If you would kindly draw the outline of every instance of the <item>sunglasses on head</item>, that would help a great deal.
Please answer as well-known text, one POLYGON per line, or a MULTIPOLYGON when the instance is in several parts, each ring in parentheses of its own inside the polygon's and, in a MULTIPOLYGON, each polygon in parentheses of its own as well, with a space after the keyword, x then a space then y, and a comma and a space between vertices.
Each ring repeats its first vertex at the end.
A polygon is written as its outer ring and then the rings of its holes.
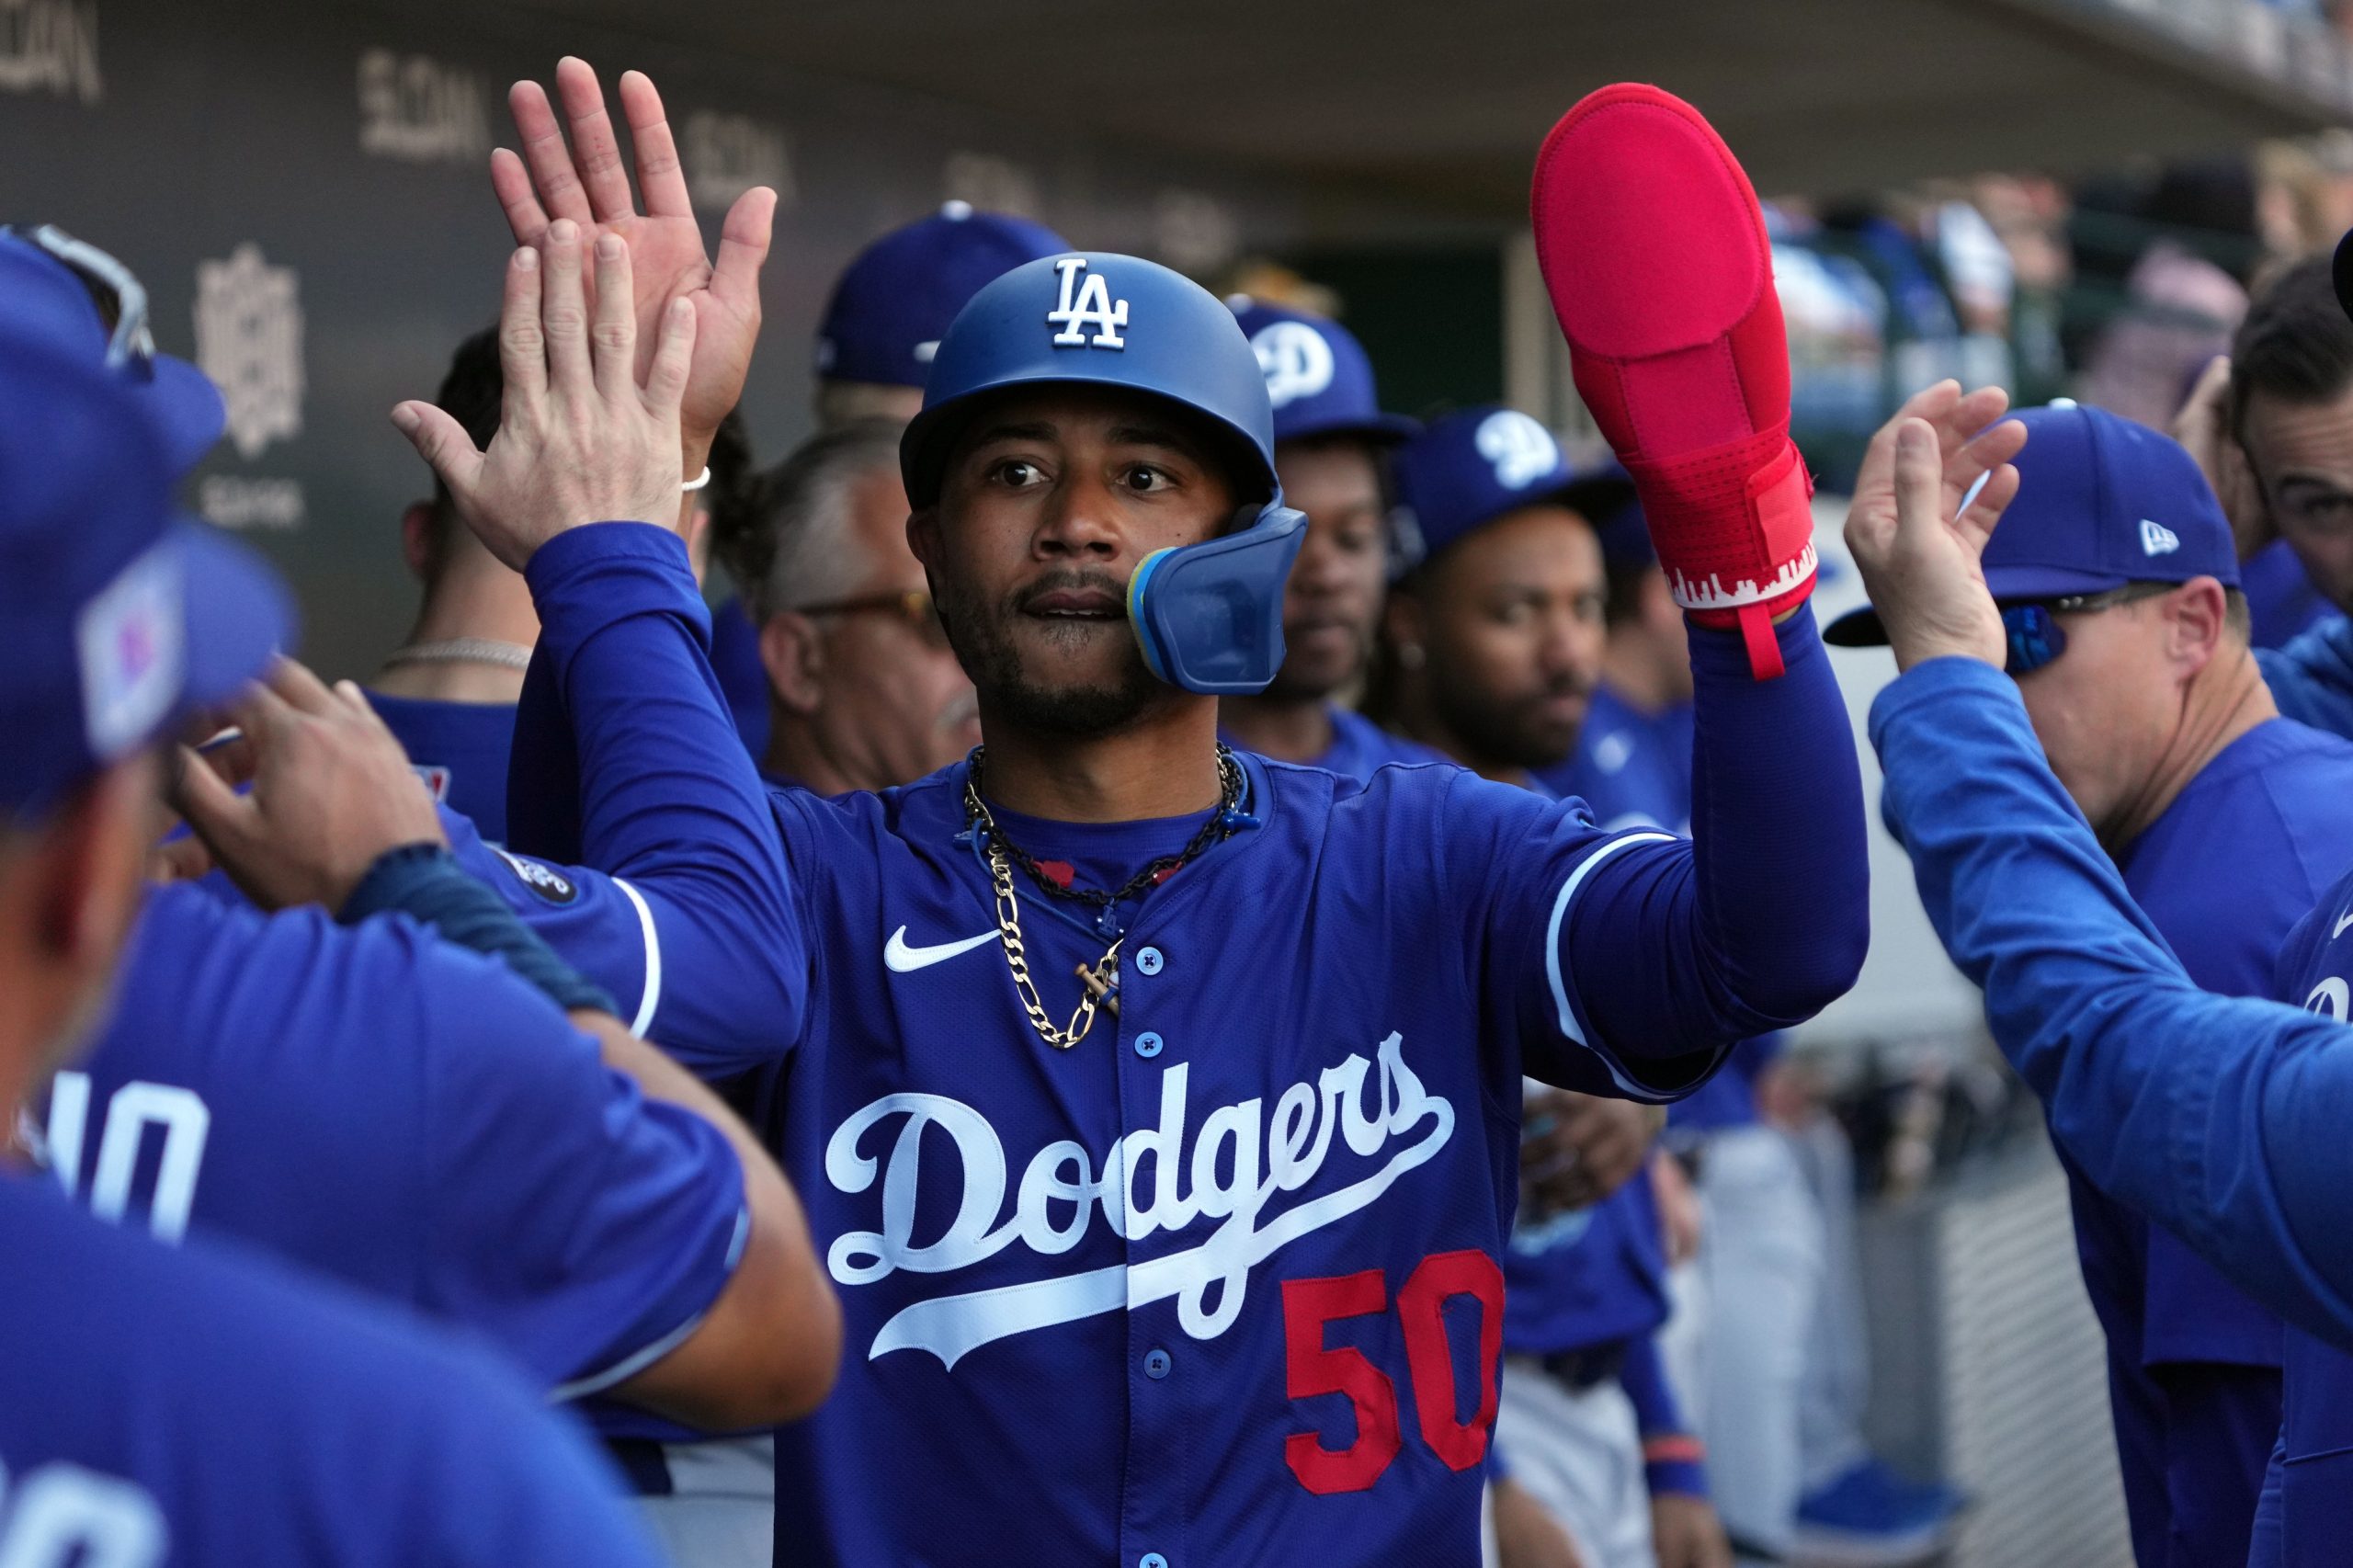
POLYGON ((2095 612, 2155 597, 2178 587, 2178 584, 2143 581, 2093 594, 2063 596, 2043 600, 2003 604, 2000 613, 2006 637, 2006 672, 2015 677, 2044 667, 2055 661, 2066 648, 2067 638, 2056 617, 2063 612, 2095 612))
POLYGON ((133 273, 121 262, 98 247, 74 238, 52 224, 28 227, 7 225, 3 231, 36 247, 72 271, 89 294, 110 333, 105 363, 108 369, 151 367, 156 351, 150 327, 147 293, 133 273))

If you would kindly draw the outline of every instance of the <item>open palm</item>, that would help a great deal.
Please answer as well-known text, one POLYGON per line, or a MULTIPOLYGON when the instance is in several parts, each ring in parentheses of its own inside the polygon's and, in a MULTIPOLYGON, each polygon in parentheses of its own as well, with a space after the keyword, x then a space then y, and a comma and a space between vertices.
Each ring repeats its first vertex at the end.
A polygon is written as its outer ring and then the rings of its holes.
POLYGON ((612 233, 629 246, 638 331, 638 372, 642 379, 657 340, 661 311, 671 298, 686 297, 696 313, 695 352, 680 412, 686 442, 699 450, 741 396, 761 322, 758 274, 768 250, 776 196, 765 187, 739 196, 724 219, 716 263, 708 256, 659 94, 646 75, 631 70, 620 78, 619 94, 631 133, 644 211, 639 212, 597 74, 585 61, 566 56, 557 66, 556 84, 570 126, 570 144, 545 90, 537 82, 517 82, 509 92, 510 106, 523 147, 522 156, 503 148, 492 153, 492 182, 517 244, 540 245, 551 221, 567 218, 594 233, 612 233))

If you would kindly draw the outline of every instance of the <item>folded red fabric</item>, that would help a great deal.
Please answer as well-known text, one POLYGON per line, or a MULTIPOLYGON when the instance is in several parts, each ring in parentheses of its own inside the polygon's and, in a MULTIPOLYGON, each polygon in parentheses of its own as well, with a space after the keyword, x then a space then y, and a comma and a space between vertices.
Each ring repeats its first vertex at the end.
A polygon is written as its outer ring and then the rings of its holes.
POLYGON ((1810 477, 1789 436, 1789 358, 1761 207, 1743 169, 1721 138, 1693 107, 1653 85, 1619 83, 1586 96, 1550 132, 1537 160, 1530 206, 1539 259, 1581 395, 1638 487, 1657 552, 1677 600, 1699 624, 1739 628, 1758 679, 1782 673, 1771 619, 1804 600, 1814 580, 1810 477))

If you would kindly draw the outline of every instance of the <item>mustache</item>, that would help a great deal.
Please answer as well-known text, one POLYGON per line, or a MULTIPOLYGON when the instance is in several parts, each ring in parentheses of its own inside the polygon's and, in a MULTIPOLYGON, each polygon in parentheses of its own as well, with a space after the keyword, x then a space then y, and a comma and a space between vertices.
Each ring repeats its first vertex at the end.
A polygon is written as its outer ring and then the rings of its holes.
POLYGON ((1004 604, 1007 614, 1025 614, 1037 601, 1051 593, 1071 590, 1095 590, 1109 594, 1124 607, 1127 594, 1127 581, 1102 571, 1078 568, 1061 568, 1049 572, 1011 593, 1004 604))

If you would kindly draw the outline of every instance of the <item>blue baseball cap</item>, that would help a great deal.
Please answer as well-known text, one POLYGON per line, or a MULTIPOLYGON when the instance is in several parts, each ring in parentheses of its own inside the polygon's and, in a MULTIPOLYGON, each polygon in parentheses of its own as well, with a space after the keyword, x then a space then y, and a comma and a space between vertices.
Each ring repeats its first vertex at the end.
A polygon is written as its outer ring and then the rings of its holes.
POLYGON ((867 246, 852 260, 835 286, 818 331, 814 368, 821 380, 920 387, 926 384, 934 355, 951 321, 983 287, 1023 263, 1070 251, 1068 242, 1041 224, 1021 218, 976 210, 965 202, 950 200, 935 214, 888 233, 867 246))
POLYGON ((1235 294, 1226 300, 1252 347, 1265 377, 1277 443, 1323 437, 1357 437, 1380 445, 1391 445, 1411 437, 1420 427, 1416 421, 1380 410, 1370 360, 1356 337, 1336 321, 1235 294))
POLYGON ((189 472, 219 441, 226 419, 222 397, 209 377, 188 362, 155 352, 149 326, 147 295, 131 270, 107 253, 51 225, 0 228, 0 301, 6 301, 6 316, 18 330, 51 340, 90 363, 100 364, 131 390, 144 417, 162 438, 167 464, 175 477, 189 472))
POLYGON ((1613 462, 1579 470, 1572 466, 1553 435, 1533 417, 1498 404, 1461 411, 1433 422, 1398 449, 1393 458, 1400 532, 1418 543, 1417 557, 1427 560, 1479 528, 1521 507, 1554 503, 1575 509, 1597 526, 1621 513, 1634 494, 1631 479, 1613 462))
MULTIPOLYGON (((1997 603, 2011 604, 2101 593, 2138 582, 2183 583, 2203 575, 2237 587, 2241 577, 2233 533, 2216 497, 2191 454, 2167 436, 2105 410, 2063 401, 2015 415, 2030 434, 2016 462, 2020 487, 1989 540, 1981 562, 1987 585, 1997 603)), ((1824 630, 1825 641, 1843 646, 1879 645, 1888 641, 1876 613, 1866 606, 1839 618, 1824 630)))
POLYGON ((42 301, 0 289, 0 624, 9 629, 8 653, 0 668, 0 815, 27 821, 55 806, 85 779, 146 745, 189 714, 219 704, 260 673, 290 637, 293 618, 284 588, 260 558, 205 526, 179 518, 173 506, 174 456, 148 398, 86 346, 61 342, 42 301))

